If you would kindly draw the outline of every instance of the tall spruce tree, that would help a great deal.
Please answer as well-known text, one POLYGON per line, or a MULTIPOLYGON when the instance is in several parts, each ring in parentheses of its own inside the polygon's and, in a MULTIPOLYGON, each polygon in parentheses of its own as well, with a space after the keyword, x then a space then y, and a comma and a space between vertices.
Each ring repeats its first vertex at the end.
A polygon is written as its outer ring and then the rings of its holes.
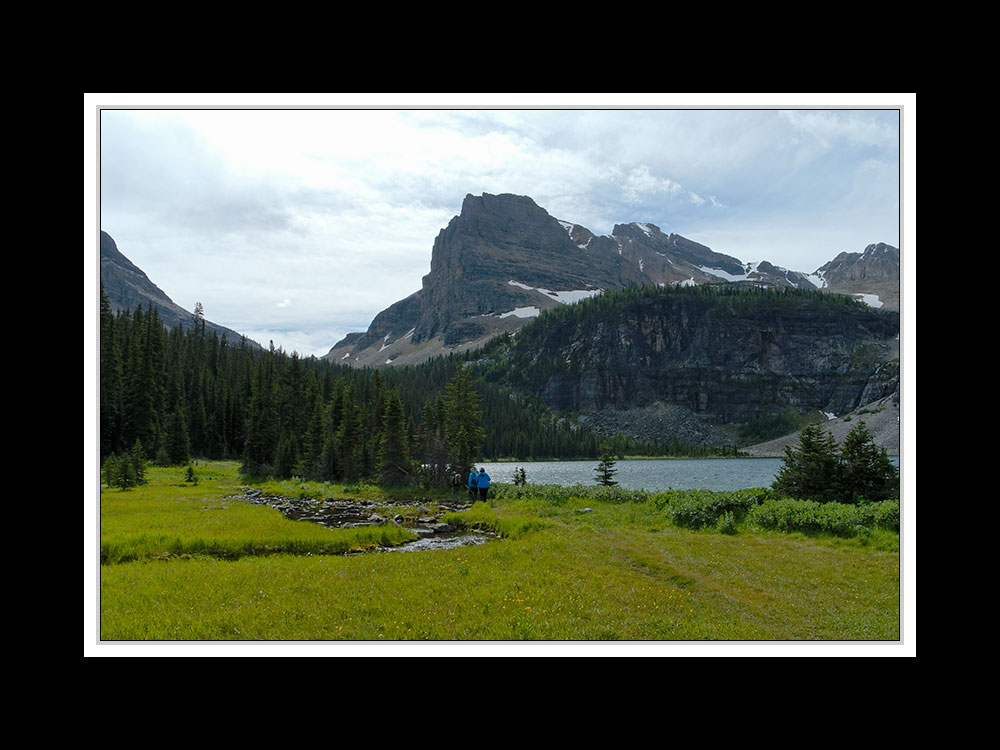
POLYGON ((811 423, 801 430, 798 446, 794 447, 790 445, 785 447, 785 457, 772 485, 773 490, 793 498, 823 502, 838 500, 838 457, 836 453, 836 445, 831 434, 823 430, 819 423, 811 423))
POLYGON ((321 479, 323 475, 323 459, 325 428, 325 410, 322 398, 317 391, 313 397, 313 403, 306 429, 302 447, 301 464, 298 471, 303 476, 310 479, 321 479))
POLYGON ((877 447, 872 436, 865 423, 861 421, 854 426, 846 436, 840 447, 840 499, 845 502, 857 502, 862 499, 872 502, 879 502, 899 496, 899 472, 889 459, 886 449, 877 447))
POLYGON ((473 387, 471 377, 465 368, 460 366, 447 384, 445 398, 445 440, 449 466, 449 474, 457 472, 464 474, 480 456, 485 436, 480 408, 479 395, 473 387))
POLYGON ((246 430, 243 454, 243 473, 254 475, 267 472, 272 468, 275 457, 279 435, 276 404, 276 387, 274 365, 274 353, 272 348, 271 352, 260 357, 254 372, 252 391, 246 419, 246 430))
POLYGON ((165 441, 166 452, 171 465, 182 465, 190 461, 190 440, 183 408, 179 403, 168 419, 165 441))
POLYGON ((611 449, 606 445, 602 451, 599 464, 596 470, 595 477, 596 481, 601 485, 606 486, 614 486, 619 483, 613 478, 617 471, 615 458, 611 449))
POLYGON ((335 438, 335 455, 339 478, 347 482, 354 482, 363 478, 365 471, 365 455, 366 449, 361 410, 359 404, 355 401, 353 388, 349 383, 345 388, 341 405, 342 411, 335 438))
POLYGON ((99 386, 100 412, 100 457, 104 458, 113 451, 121 447, 120 443, 122 408, 122 363, 114 316, 102 284, 100 290, 100 382, 99 386))
POLYGON ((400 486, 412 483, 413 474, 409 456, 408 443, 403 405, 397 389, 393 388, 383 394, 383 407, 382 430, 378 454, 379 468, 379 483, 388 486, 400 486))
POLYGON ((130 446, 137 437, 148 450, 157 446, 161 428, 161 411, 162 386, 160 380, 163 348, 162 327, 155 309, 150 305, 147 313, 138 308, 132 319, 127 368, 128 372, 124 395, 126 422, 122 441, 130 446))
POLYGON ((277 444, 275 461, 273 468, 273 473, 275 477, 285 479, 290 478, 295 473, 299 460, 299 453, 297 441, 295 437, 286 433, 282 433, 277 444))
POLYGON ((447 482, 448 474, 448 459, 445 436, 446 406, 443 397, 439 396, 435 399, 426 401, 423 408, 419 434, 420 448, 425 475, 425 480, 428 486, 441 486, 447 482))

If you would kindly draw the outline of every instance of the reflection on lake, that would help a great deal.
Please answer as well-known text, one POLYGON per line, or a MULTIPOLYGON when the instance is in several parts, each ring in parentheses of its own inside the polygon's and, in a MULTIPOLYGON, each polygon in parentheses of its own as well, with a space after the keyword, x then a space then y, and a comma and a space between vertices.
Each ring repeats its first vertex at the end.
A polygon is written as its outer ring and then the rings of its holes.
MULTIPOLYGON (((756 487, 769 487, 784 461, 780 458, 730 458, 680 459, 617 460, 615 479, 621 487, 628 489, 666 490, 701 489, 728 491, 756 487)), ((595 477, 598 460, 586 461, 481 463, 477 467, 485 467, 493 482, 513 483, 514 471, 519 467, 524 467, 529 484, 553 484, 565 486, 598 484, 595 477)), ((899 466, 898 457, 890 457, 894 465, 899 466)))

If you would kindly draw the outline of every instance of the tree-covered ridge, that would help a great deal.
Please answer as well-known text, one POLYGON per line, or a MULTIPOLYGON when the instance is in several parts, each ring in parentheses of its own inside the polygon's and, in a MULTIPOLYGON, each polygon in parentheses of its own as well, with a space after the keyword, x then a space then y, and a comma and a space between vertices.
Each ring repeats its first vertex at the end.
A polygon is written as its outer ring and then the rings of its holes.
MULTIPOLYGON (((516 339, 524 351, 539 352, 545 348, 546 339, 558 331, 590 329, 619 315, 642 309, 644 305, 698 304, 720 316, 741 316, 748 312, 801 310, 806 309, 853 312, 861 316, 881 316, 887 320, 887 325, 898 324, 898 313, 878 313, 864 303, 846 295, 795 288, 775 288, 744 282, 661 287, 647 286, 634 286, 604 292, 571 305, 561 305, 548 310, 528 323, 516 333, 516 339)), ((480 359, 507 353, 515 336, 501 335, 481 350, 480 359)))
MULTIPOLYGON (((483 381, 464 356, 444 357, 419 366, 378 370, 360 370, 273 348, 262 350, 244 340, 233 342, 207 331, 198 310, 189 325, 167 330, 154 307, 112 313, 102 288, 100 324, 100 456, 135 454, 137 443, 146 457, 159 463, 182 464, 192 456, 241 460, 244 472, 343 481, 444 482, 450 469, 488 458, 581 458, 597 456, 604 441, 594 434, 555 417, 539 403, 483 381)), ((661 448, 618 437, 610 442, 617 453, 662 453, 661 448)))
MULTIPOLYGON (((753 380, 771 372, 765 361, 769 342, 785 344, 808 365, 812 344, 833 335, 843 339, 837 354, 846 360, 853 345, 857 353, 868 351, 861 345, 867 341, 887 341, 899 333, 899 313, 875 310, 849 296, 816 290, 768 287, 745 282, 684 286, 632 287, 606 292, 572 305, 562 305, 543 313, 513 335, 499 336, 477 353, 477 371, 487 380, 537 395, 556 387, 580 386, 583 374, 609 374, 632 387, 647 384, 647 396, 664 391, 663 376, 688 376, 688 385, 709 377, 720 390, 749 387, 753 380)), ((773 371, 775 383, 785 374, 779 367, 773 371)), ((816 375, 824 373, 820 363, 816 375)))

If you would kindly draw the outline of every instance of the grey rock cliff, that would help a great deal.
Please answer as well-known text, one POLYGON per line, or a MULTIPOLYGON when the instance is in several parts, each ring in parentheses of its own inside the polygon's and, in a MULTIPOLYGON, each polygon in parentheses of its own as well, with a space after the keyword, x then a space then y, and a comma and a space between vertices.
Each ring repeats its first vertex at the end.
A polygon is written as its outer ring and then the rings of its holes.
POLYGON ((536 393, 553 409, 594 414, 606 409, 626 410, 664 404, 676 406, 717 424, 737 424, 790 407, 802 413, 813 409, 842 415, 898 389, 898 313, 874 310, 846 300, 836 302, 817 292, 711 294, 666 290, 636 294, 634 299, 609 304, 602 300, 584 304, 571 313, 541 320, 522 330, 503 358, 509 384, 536 393))

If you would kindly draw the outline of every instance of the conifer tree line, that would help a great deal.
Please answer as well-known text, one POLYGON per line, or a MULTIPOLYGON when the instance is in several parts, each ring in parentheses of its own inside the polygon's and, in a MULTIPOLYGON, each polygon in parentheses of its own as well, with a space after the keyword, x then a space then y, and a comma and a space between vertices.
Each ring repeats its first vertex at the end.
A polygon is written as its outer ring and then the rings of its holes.
POLYGON ((200 304, 188 325, 167 329, 154 307, 112 312, 102 286, 100 324, 100 451, 102 462, 110 455, 146 458, 162 465, 183 465, 193 457, 240 460, 244 474, 347 482, 370 481, 391 485, 445 483, 451 471, 465 472, 473 463, 490 458, 592 458, 607 444, 620 455, 658 452, 660 448, 621 437, 609 440, 554 418, 543 406, 476 378, 466 357, 443 357, 419 366, 377 370, 356 369, 270 347, 263 350, 244 339, 234 342, 207 331, 200 304))

